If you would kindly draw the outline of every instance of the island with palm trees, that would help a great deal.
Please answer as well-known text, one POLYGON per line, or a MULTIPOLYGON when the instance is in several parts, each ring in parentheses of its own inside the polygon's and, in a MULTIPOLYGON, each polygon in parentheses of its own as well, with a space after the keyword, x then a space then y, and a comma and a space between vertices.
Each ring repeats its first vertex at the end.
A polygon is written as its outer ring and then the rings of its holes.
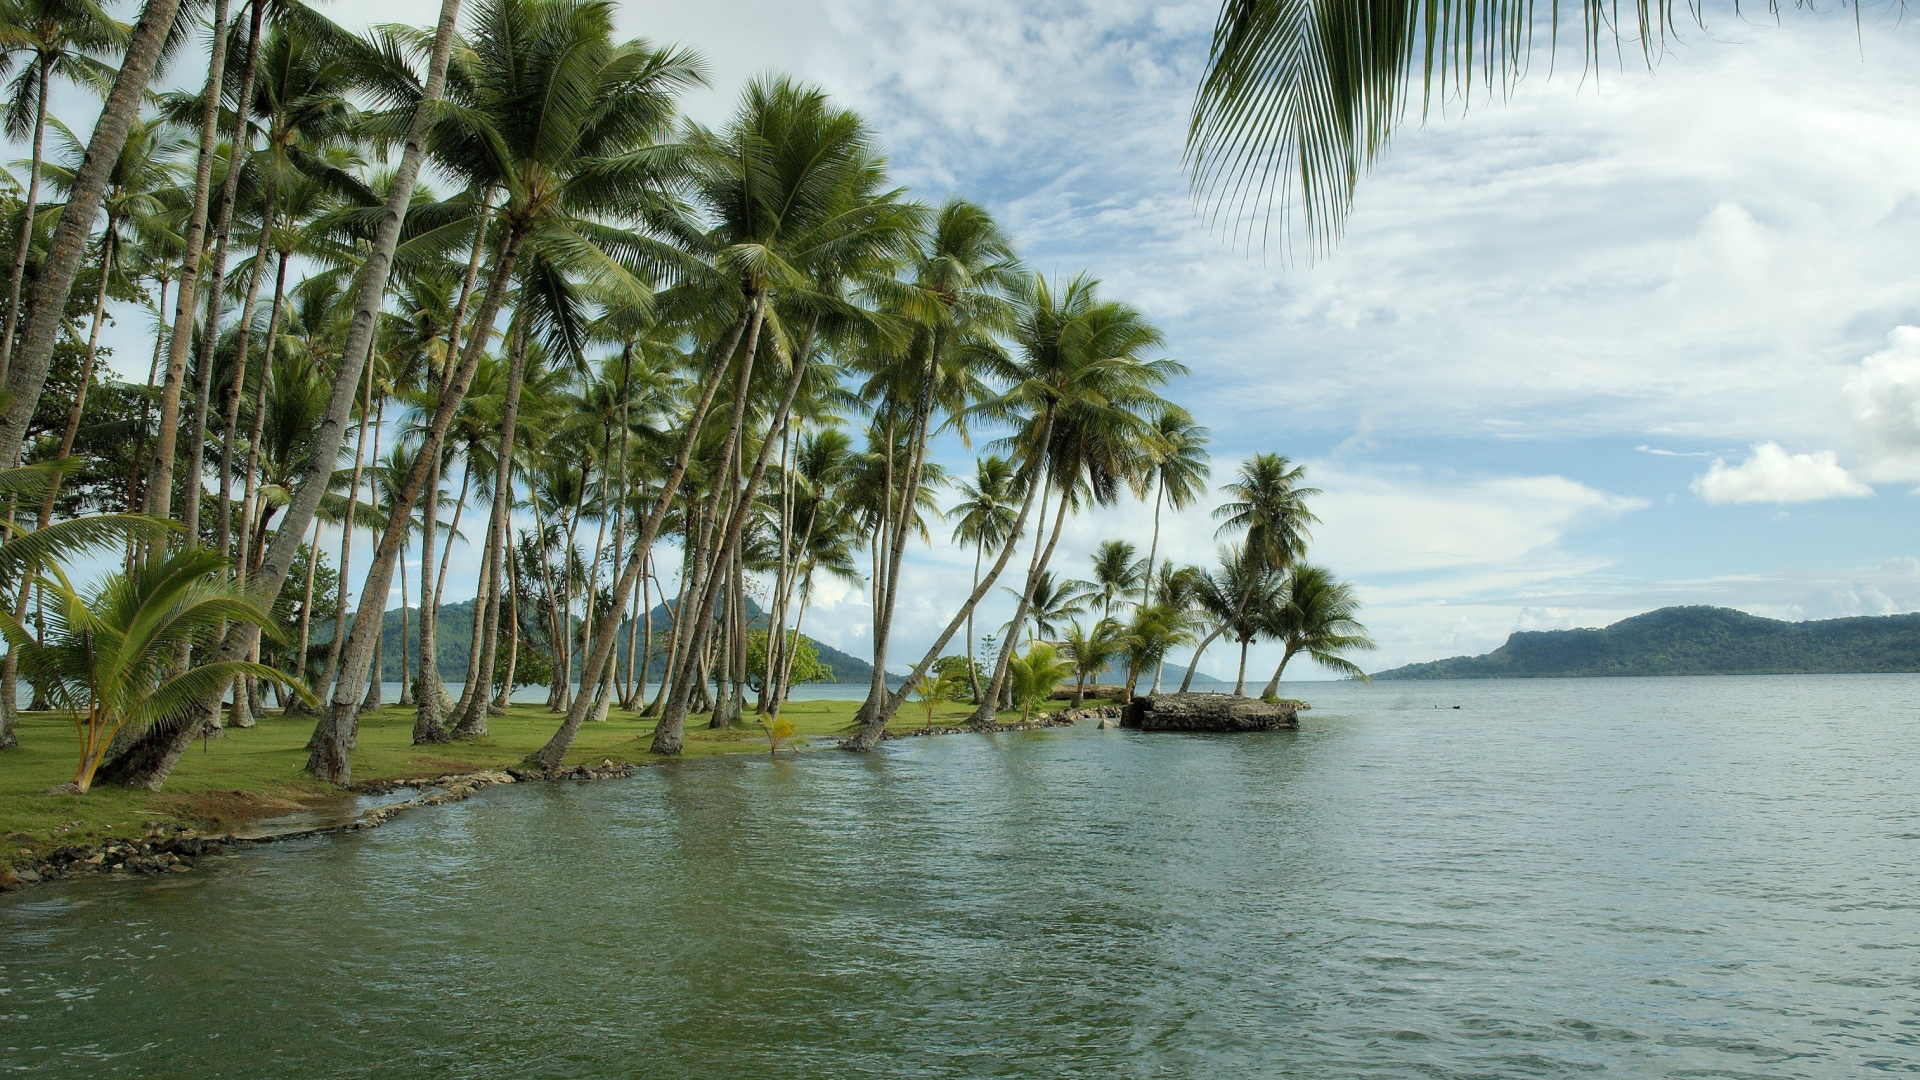
POLYGON ((0 489, 17 509, 0 545, 2 817, 31 841, 0 860, 39 858, 56 820, 95 840, 215 811, 215 789, 275 805, 423 775, 513 767, 529 774, 783 745, 871 751, 911 712, 980 732, 1085 704, 1087 690, 1127 697, 1190 693, 1207 650, 1224 639, 1235 668, 1231 696, 1249 700, 1248 650, 1267 641, 1282 655, 1258 696, 1271 700, 1299 655, 1348 677, 1368 640, 1352 587, 1307 558, 1313 515, 1305 468, 1274 452, 1253 455, 1221 489, 1215 566, 1180 564, 1163 546, 1162 519, 1206 509, 1209 432, 1174 398, 1185 371, 1150 318, 1087 273, 1037 274, 986 207, 958 196, 923 202, 893 180, 876 131, 817 87, 774 74, 745 85, 729 120, 709 127, 681 111, 709 69, 693 51, 615 35, 612 6, 599 0, 446 0, 437 27, 382 26, 358 35, 299 5, 214 3, 204 84, 148 95, 177 3, 149 0, 132 26, 66 0, 21 0, 6 7, 9 55, 23 60, 13 120, 32 135, 27 183, 0 195, 12 268, 0 347, 0 489), (943 602, 933 632, 900 633, 907 567, 939 532, 969 563, 964 594, 943 602), (1071 521, 1099 507, 1136 507, 1138 529, 1099 544, 1081 581, 1060 551, 1071 521), (152 317, 145 377, 116 374, 99 343, 113 306, 152 317), (860 597, 864 657, 821 661, 821 589, 860 597), (101 94, 104 111, 84 137, 48 112, 54 79, 101 94), (831 677, 865 680, 844 702, 809 700, 794 688, 831 677))

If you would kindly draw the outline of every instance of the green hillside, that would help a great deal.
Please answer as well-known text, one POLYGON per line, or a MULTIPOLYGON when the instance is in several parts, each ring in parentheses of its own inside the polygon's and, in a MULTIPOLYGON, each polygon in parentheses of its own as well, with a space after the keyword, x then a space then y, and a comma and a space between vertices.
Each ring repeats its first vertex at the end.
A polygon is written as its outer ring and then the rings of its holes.
MULTIPOLYGON (((441 606, 436 645, 442 679, 459 680, 465 676, 470 649, 474 603, 470 600, 441 606)), ((397 682, 402 678, 402 611, 393 608, 384 614, 382 652, 382 681, 397 682)), ((872 664, 807 637, 822 662, 832 667, 835 682, 866 683, 872 678, 872 664)), ((665 605, 656 606, 652 614, 655 631, 655 654, 648 679, 657 679, 664 667, 665 636, 671 632, 671 613, 665 605)), ((405 655, 410 665, 418 650, 419 626, 417 609, 407 609, 405 655)), ((749 615, 756 625, 765 626, 766 618, 749 599, 749 615)), ((324 656, 324 650, 317 647, 331 637, 324 629, 315 635, 316 655, 324 656)), ((627 628, 621 629, 619 639, 622 656, 627 645, 627 628)))
POLYGON ((1409 665, 1375 674, 1374 679, 1447 679, 1683 675, 1920 672, 1920 614, 1794 622, 1768 619, 1725 608, 1687 606, 1663 608, 1598 629, 1514 633, 1493 653, 1409 665))

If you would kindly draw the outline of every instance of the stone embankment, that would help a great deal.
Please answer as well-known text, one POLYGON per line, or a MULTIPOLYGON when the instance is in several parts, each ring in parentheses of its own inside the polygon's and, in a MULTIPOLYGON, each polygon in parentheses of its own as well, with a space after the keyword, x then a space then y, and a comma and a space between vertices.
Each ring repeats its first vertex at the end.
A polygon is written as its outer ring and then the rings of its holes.
POLYGON ((374 807, 345 822, 287 829, 256 835, 230 832, 209 835, 184 824, 151 829, 142 840, 113 840, 97 846, 68 846, 57 849, 33 866, 16 869, 0 868, 0 893, 33 884, 92 872, 153 874, 191 872, 193 858, 222 853, 233 845, 282 841, 316 835, 370 829, 383 824, 404 810, 462 801, 485 787, 535 780, 594 781, 632 776, 641 766, 604 759, 598 766, 578 765, 550 771, 516 767, 472 773, 377 781, 355 788, 356 795, 382 795, 411 790, 419 792, 414 797, 374 807))
POLYGON ((888 731, 883 734, 883 740, 929 736, 974 733, 1012 732, 1071 727, 1080 720, 1118 718, 1122 713, 1123 706, 1112 705, 1065 710, 1038 715, 1027 721, 994 725, 990 727, 971 725, 926 727, 899 731, 888 731))
POLYGON ((1294 703, 1214 694, 1171 694, 1137 697, 1127 705, 1121 722, 1122 726, 1147 731, 1204 732, 1238 732, 1284 730, 1298 728, 1297 709, 1294 703))

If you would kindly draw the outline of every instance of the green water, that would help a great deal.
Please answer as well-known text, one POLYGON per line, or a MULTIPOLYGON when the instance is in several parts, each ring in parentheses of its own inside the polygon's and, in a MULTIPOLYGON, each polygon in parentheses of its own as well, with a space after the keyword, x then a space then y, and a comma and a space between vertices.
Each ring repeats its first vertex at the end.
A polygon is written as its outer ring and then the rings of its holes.
POLYGON ((1919 677, 1844 677, 1300 686, 1319 705, 1297 734, 1201 737, 1079 730, 902 741, 875 755, 705 761, 602 784, 509 786, 366 833, 251 849, 184 875, 59 883, 0 900, 0 1068, 45 1076, 258 1077, 1842 1077, 1920 1070, 1919 677))

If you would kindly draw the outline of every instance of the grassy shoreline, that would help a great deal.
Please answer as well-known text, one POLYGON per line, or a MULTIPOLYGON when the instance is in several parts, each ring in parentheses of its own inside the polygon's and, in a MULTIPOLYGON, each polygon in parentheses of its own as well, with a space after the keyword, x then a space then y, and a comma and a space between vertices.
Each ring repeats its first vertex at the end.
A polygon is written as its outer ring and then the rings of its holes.
MULTIPOLYGON (((342 790, 313 780, 304 771, 313 718, 263 717, 253 729, 230 729, 220 738, 197 743, 184 755, 162 793, 101 786, 83 796, 42 792, 72 778, 77 752, 72 724, 62 713, 24 713, 19 728, 20 748, 0 753, 0 866, 30 866, 61 846, 86 847, 139 838, 153 829, 185 825, 212 833, 238 822, 341 799, 342 790)), ((353 763, 356 786, 414 777, 514 767, 550 738, 560 719, 541 704, 517 704, 490 720, 488 739, 432 746, 412 746, 413 709, 390 706, 363 714, 353 763)), ((647 752, 656 720, 615 708, 606 722, 584 724, 564 764, 645 764, 673 760, 647 752)), ((860 703, 852 701, 792 701, 781 712, 795 726, 795 746, 803 750, 833 745, 817 737, 847 733, 860 703)), ((689 718, 682 758, 768 751, 768 740, 749 715, 745 727, 710 731, 705 716, 689 718)), ((961 724, 972 706, 946 703, 935 710, 934 726, 961 724)), ((912 731, 924 725, 925 713, 911 706, 894 719, 890 732, 912 731)), ((1018 714, 1001 714, 1001 722, 1018 721, 1018 714)))

